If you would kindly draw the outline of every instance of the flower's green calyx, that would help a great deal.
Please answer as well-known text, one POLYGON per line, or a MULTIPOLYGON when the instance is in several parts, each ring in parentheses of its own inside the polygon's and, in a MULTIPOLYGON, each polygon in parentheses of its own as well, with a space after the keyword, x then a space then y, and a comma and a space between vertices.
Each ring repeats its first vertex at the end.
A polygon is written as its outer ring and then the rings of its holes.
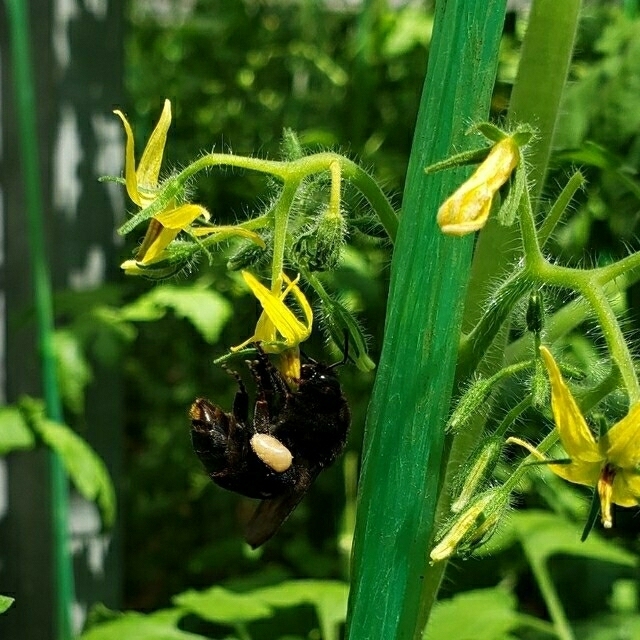
POLYGON ((295 248, 300 260, 306 263, 311 271, 319 271, 334 270, 339 264, 341 259, 347 231, 345 219, 340 211, 333 211, 328 207, 319 217, 317 223, 301 235, 296 244, 295 248))
POLYGON ((539 336, 543 330, 545 314, 544 307, 544 298, 541 290, 536 290, 531 292, 529 297, 526 314, 526 320, 527 330, 531 332, 536 336, 539 336))
POLYGON ((506 377, 522 371, 531 366, 530 363, 524 362, 509 366, 502 369, 489 378, 479 378, 473 381, 456 406, 449 419, 446 427, 446 431, 455 433, 461 430, 483 410, 495 386, 501 382, 506 377))
POLYGON ((455 554, 462 555, 468 555, 488 540, 495 530, 510 503, 510 496, 508 491, 499 488, 489 490, 479 496, 445 528, 445 532, 431 551, 430 558, 433 563, 448 559, 455 554))
POLYGON ((471 455, 469 461, 462 466, 452 488, 452 493, 457 496, 451 507, 451 511, 456 514, 461 512, 479 492, 485 490, 502 452, 504 441, 501 436, 494 436, 479 445, 471 455))

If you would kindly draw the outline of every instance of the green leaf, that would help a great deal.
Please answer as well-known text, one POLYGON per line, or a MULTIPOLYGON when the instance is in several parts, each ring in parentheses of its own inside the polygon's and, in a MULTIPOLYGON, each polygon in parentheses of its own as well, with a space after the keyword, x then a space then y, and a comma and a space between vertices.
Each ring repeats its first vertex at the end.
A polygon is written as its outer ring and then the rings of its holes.
POLYGON ((404 55, 416 47, 428 47, 433 29, 433 16, 423 8, 416 6, 410 5, 394 12, 397 17, 392 27, 386 36, 382 48, 382 55, 387 58, 392 58, 404 55))
POLYGON ((493 588, 467 592, 436 604, 424 634, 423 640, 443 640, 451 638, 458 640, 512 640, 517 636, 510 634, 515 628, 528 625, 540 628, 540 621, 517 612, 517 600, 513 595, 500 588, 493 588))
POLYGON ((85 390, 92 378, 92 372, 88 362, 84 355, 79 339, 75 334, 67 330, 61 330, 54 333, 54 346, 61 394, 65 403, 75 414, 81 414, 84 409, 85 390))
POLYGON ((293 607, 305 604, 313 606, 317 613, 323 640, 337 640, 339 636, 339 626, 345 621, 348 592, 348 586, 343 582, 316 580, 294 580, 244 593, 234 592, 219 586, 200 592, 191 590, 174 597, 173 602, 183 609, 214 623, 233 625, 274 617, 275 609, 293 607))
POLYGON ((633 567, 637 566, 637 559, 633 554, 601 537, 594 531, 585 542, 580 542, 583 525, 572 523, 555 514, 532 510, 534 511, 511 513, 510 518, 510 524, 515 527, 519 539, 530 559, 540 561, 546 561, 549 557, 559 554, 577 555, 607 562, 633 567))
POLYGON ((33 433, 29 427, 21 411, 15 407, 7 406, 0 408, 0 455, 5 455, 10 452, 16 450, 26 450, 35 447, 35 438, 33 433))
POLYGON ((95 502, 100 510, 103 524, 107 528, 112 526, 115 520, 116 504, 115 492, 105 465, 101 459, 84 440, 68 427, 42 417, 34 420, 34 427, 47 445, 59 455, 71 480, 82 496, 91 501, 95 502))
POLYGON ((575 637, 590 640, 615 640, 640 638, 640 615, 607 615, 590 618, 585 621, 576 621, 574 627, 575 637))
POLYGON ((184 609, 199 616, 204 619, 212 622, 230 625, 273 617, 274 612, 271 606, 257 597, 254 593, 236 593, 219 586, 215 586, 204 591, 189 590, 174 597, 173 602, 184 609))
POLYGON ((205 636, 182 631, 177 626, 179 619, 184 616, 185 612, 179 609, 160 610, 152 614, 146 615, 135 612, 126 613, 115 619, 92 627, 81 636, 81 640, 199 640, 206 640, 205 636))
POLYGON ((4 613, 13 603, 14 602, 14 598, 8 597, 9 596, 0 595, 0 614, 4 613))
POLYGON ((186 319, 193 325, 207 342, 214 343, 218 338, 224 326, 231 316, 232 311, 230 303, 218 293, 212 290, 190 287, 180 287, 172 285, 163 285, 155 288, 141 297, 127 308, 124 315, 127 320, 136 321, 147 321, 156 320, 162 317, 168 308, 173 310, 177 315, 186 319))
POLYGON ((304 604, 310 604, 314 606, 320 623, 321 633, 323 640, 337 640, 339 636, 339 626, 345 621, 347 608, 348 588, 347 584, 341 582, 324 580, 295 580, 284 582, 278 585, 257 590, 255 596, 275 607, 289 607, 304 604))

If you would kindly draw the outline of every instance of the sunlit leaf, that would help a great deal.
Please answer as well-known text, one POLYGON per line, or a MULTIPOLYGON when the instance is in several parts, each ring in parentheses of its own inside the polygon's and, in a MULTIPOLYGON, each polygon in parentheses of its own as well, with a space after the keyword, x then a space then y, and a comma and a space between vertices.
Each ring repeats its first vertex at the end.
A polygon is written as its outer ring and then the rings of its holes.
MULTIPOLYGON (((495 588, 467 592, 436 604, 423 638, 425 640, 442 640, 448 638, 459 640, 515 640, 516 636, 510 633, 518 627, 525 626, 540 627, 540 621, 517 612, 517 599, 503 589, 495 588)), ((549 633, 553 629, 549 624, 549 633)))
POLYGON ((207 342, 212 343, 216 341, 224 326, 231 316, 231 305, 225 298, 214 290, 190 287, 180 287, 172 285, 163 285, 155 288, 127 307, 124 313, 127 320, 136 321, 150 321, 160 319, 169 308, 177 315, 186 319, 193 325, 207 342))
POLYGON ((100 510, 103 523, 107 528, 113 525, 115 519, 116 503, 115 492, 108 472, 104 463, 85 441, 67 426, 44 418, 34 421, 34 427, 38 432, 45 443, 60 456, 68 475, 81 495, 88 500, 95 502, 100 510))
POLYGON ((289 607, 304 604, 311 604, 315 608, 320 624, 323 640, 338 640, 339 625, 345 621, 346 615, 348 592, 348 586, 342 582, 322 580, 296 580, 284 582, 278 585, 257 590, 254 595, 276 607, 289 607))
POLYGON ((5 612, 13 603, 15 599, 7 596, 0 595, 0 614, 5 612))
POLYGON ((254 593, 236 593, 219 586, 215 586, 204 591, 189 590, 174 597, 173 602, 184 609, 201 617, 206 620, 217 623, 232 625, 272 617, 274 613, 273 609, 267 603, 256 597, 254 593))
POLYGON ((185 612, 178 609, 160 611, 146 615, 135 612, 126 613, 115 619, 92 627, 81 636, 81 640, 189 640, 206 640, 204 636, 180 630, 177 626, 179 619, 184 616, 185 612))
POLYGON ((597 560, 633 567, 637 566, 637 558, 633 554, 601 537, 594 530, 585 542, 580 542, 583 527, 583 523, 576 524, 568 521, 561 517, 552 513, 537 511, 521 512, 510 514, 511 524, 515 529, 520 542, 525 548, 528 556, 533 560, 545 561, 551 556, 561 554, 582 556, 597 560))
POLYGON ((0 455, 5 455, 12 451, 30 449, 35 446, 35 438, 22 413, 15 407, 8 406, 0 408, 0 455))

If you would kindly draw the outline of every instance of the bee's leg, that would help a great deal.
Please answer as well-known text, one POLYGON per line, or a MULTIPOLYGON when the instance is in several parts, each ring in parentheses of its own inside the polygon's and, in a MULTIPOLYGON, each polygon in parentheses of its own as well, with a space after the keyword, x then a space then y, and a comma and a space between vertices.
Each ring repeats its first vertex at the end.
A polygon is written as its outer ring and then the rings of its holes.
POLYGON ((258 364, 264 375, 269 377, 270 383, 270 387, 275 391, 286 396, 289 391, 289 388, 284 378, 280 372, 271 362, 260 346, 261 345, 257 345, 258 349, 258 364))
POLYGON ((263 399, 258 399, 255 404, 254 411, 253 424, 254 432, 259 433, 269 433, 272 419, 268 401, 263 399))
POLYGON ((273 380, 264 364, 264 360, 260 359, 258 360, 246 361, 256 385, 257 393, 257 401, 264 400, 270 405, 272 404, 276 390, 274 387, 273 380))
POLYGON ((225 371, 237 381, 238 389, 234 397, 232 412, 237 421, 244 424, 248 424, 249 414, 249 397, 245 386, 240 376, 236 371, 228 369, 224 367, 225 371))

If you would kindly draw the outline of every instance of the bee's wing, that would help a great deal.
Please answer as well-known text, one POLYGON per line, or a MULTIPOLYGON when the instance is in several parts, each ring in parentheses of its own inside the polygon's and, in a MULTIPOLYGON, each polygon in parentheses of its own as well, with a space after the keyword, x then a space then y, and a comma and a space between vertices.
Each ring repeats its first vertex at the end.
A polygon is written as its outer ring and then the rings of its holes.
POLYGON ((301 465, 297 480, 291 488, 278 497, 261 500, 246 529, 245 539, 252 548, 259 547, 272 537, 297 506, 304 496, 321 470, 319 467, 311 469, 301 465))

